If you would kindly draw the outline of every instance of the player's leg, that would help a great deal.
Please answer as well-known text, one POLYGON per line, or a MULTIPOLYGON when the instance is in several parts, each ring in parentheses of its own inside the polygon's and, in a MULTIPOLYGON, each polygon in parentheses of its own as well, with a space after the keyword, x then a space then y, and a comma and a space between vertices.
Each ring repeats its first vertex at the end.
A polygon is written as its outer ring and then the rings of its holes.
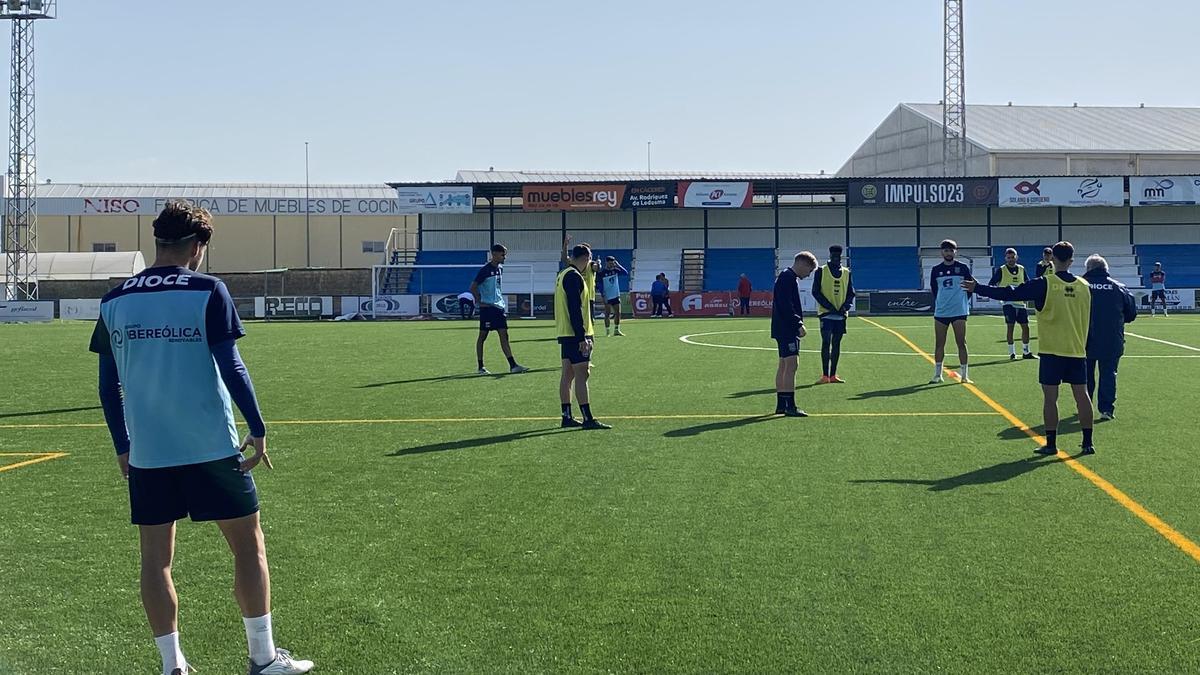
POLYGON ((845 332, 844 320, 843 322, 836 322, 844 325, 834 327, 835 329, 831 334, 830 362, 829 377, 831 382, 836 383, 844 383, 844 380, 837 376, 841 349, 841 345, 845 332))
POLYGON ((1088 393, 1090 397, 1094 396, 1096 385, 1096 376, 1095 372, 1099 362, 1097 359, 1087 358, 1086 361, 1086 385, 1088 393))
POLYGON ((821 350, 822 375, 816 384, 824 384, 830 382, 831 370, 831 358, 832 334, 830 330, 829 321, 820 320, 821 350))
POLYGON ((1016 354, 1014 340, 1014 331, 1016 323, 1016 308, 1011 305, 1003 305, 1003 311, 1006 327, 1006 339, 1011 361, 1017 359, 1016 354))
POLYGON ((1038 450, 1038 454, 1052 455, 1057 453, 1057 432, 1059 420, 1057 403, 1058 393, 1058 384, 1052 385, 1042 384, 1043 396, 1043 407, 1044 433, 1048 443, 1038 450))
POLYGON ((583 356, 584 361, 571 364, 574 370, 574 383, 575 395, 583 415, 582 429, 610 429, 611 426, 598 421, 594 416, 590 407, 590 392, 589 388, 590 368, 590 353, 583 356))
POLYGON ((569 344, 562 344, 563 356, 561 362, 562 367, 561 371, 559 388, 562 418, 561 426, 565 428, 580 426, 580 422, 573 417, 571 399, 575 373, 573 366, 568 356, 571 351, 569 344))
POLYGON ((620 299, 619 298, 608 304, 613 314, 614 328, 614 336, 623 336, 620 326, 621 321, 622 307, 620 299))
MULTIPOLYGON (((478 369, 478 374, 489 374, 484 365, 484 345, 490 331, 486 328, 481 327, 479 331, 476 343, 476 350, 478 369)), ((483 315, 481 309, 481 323, 483 323, 483 315)))
POLYGON ((1025 307, 1018 310, 1017 321, 1020 324, 1021 330, 1023 353, 1022 359, 1036 359, 1036 356, 1032 354, 1030 344, 1030 332, 1028 316, 1028 311, 1025 307))
POLYGON ((264 540, 258 511, 236 518, 218 520, 217 525, 224 536, 234 557, 234 592, 242 615, 248 643, 251 664, 250 672, 299 674, 309 672, 313 667, 312 661, 294 660, 286 650, 278 650, 274 644, 271 611, 270 580, 264 540))
POLYGON ((1115 418, 1115 404, 1117 393, 1117 381, 1120 356, 1110 359, 1102 359, 1098 361, 1099 374, 1098 381, 1098 391, 1097 408, 1101 414, 1102 418, 1111 419, 1115 418))
MULTIPOLYGON (((1075 401, 1083 438, 1081 444, 1082 454, 1093 454, 1095 450, 1093 443, 1093 427, 1094 421, 1092 400, 1088 394, 1086 382, 1071 382, 1071 388, 1075 401)), ((1077 373, 1077 377, 1072 379, 1082 379, 1083 373, 1077 373)))
POLYGON ((528 368, 517 363, 513 355, 508 334, 507 325, 497 331, 502 349, 510 368, 510 373, 520 373, 527 372, 528 368))
POLYGON ((181 650, 177 622, 178 603, 171 573, 175 539, 175 523, 139 526, 141 567, 140 572, 140 593, 144 610, 163 663, 163 672, 168 674, 177 668, 187 673, 187 662, 181 650))
POLYGON ((604 317, 605 333, 607 337, 610 334, 611 320, 611 305, 606 301, 604 304, 604 317))
POLYGON ((961 381, 966 382, 971 382, 968 371, 968 354, 966 342, 966 335, 967 323, 965 319, 954 321, 952 326, 956 342, 960 364, 959 372, 961 381))
POLYGON ((948 324, 934 317, 935 347, 935 368, 934 375, 930 383, 937 383, 943 381, 943 365, 945 354, 945 345, 947 337, 948 324))

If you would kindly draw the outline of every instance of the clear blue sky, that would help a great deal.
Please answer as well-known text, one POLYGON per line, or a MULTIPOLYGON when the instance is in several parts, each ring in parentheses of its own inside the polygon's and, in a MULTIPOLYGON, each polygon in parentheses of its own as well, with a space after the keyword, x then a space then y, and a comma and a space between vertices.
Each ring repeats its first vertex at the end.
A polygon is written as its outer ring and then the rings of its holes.
MULTIPOLYGON (((229 0, 224 2, 59 0, 59 20, 38 24, 39 176, 60 182, 93 181, 303 182, 303 141, 310 141, 313 183, 448 179, 459 169, 644 170, 646 141, 652 139, 655 170, 836 170, 899 101, 936 102, 941 98, 941 0, 788 1, 618 0, 591 2, 229 0)), ((967 95, 971 103, 1200 106, 1200 64, 1194 31, 1200 23, 1200 2, 1165 0, 1150 4, 1088 0, 968 0, 966 9, 967 95)))

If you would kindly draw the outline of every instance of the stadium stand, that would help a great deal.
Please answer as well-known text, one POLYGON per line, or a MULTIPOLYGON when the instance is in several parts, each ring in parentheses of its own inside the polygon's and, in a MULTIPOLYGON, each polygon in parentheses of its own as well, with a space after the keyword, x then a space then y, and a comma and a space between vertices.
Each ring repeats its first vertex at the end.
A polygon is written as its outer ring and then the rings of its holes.
POLYGON ((755 288, 766 290, 773 287, 775 275, 776 251, 770 248, 710 248, 705 250, 705 261, 703 290, 735 290, 741 274, 746 274, 755 288))
MULTIPOLYGON (((384 294, 459 293, 467 291, 474 277, 474 272, 465 268, 412 270, 400 269, 387 269, 387 275, 382 284, 384 294)), ((477 250, 456 250, 440 251, 422 250, 417 253, 416 265, 480 265, 485 264, 487 253, 477 250)))
MULTIPOLYGON (((1093 253, 1103 255, 1108 262, 1110 275, 1128 286, 1136 288, 1143 285, 1138 269, 1137 258, 1129 245, 1108 245, 1090 246, 1086 243, 1073 242, 1076 246, 1076 268, 1082 274, 1084 260, 1093 253)), ((1030 276, 1042 257, 1042 246, 1012 246, 1017 250, 1020 262, 1025 265, 1030 276)), ((1006 246, 993 246, 991 265, 993 269, 1003 264, 1006 246)))
POLYGON ((1200 244, 1138 244, 1135 249, 1138 257, 1138 270, 1143 286, 1150 287, 1149 276, 1156 262, 1161 262, 1167 274, 1167 288, 1200 287, 1200 244))
POLYGON ((633 253, 632 266, 627 268, 631 270, 630 291, 649 292, 657 274, 665 272, 672 281, 672 286, 677 287, 681 266, 681 249, 654 249, 638 248, 633 253))
MULTIPOLYGON (((532 292, 539 293, 554 293, 556 278, 561 268, 561 250, 531 250, 510 248, 505 265, 531 265, 533 269, 532 292)), ((503 282, 504 293, 530 293, 530 277, 523 268, 521 271, 513 270, 511 274, 506 271, 503 282)))
POLYGON ((849 252, 854 278, 855 291, 866 290, 897 289, 915 289, 920 288, 921 281, 918 277, 920 266, 919 248, 911 246, 900 247, 852 247, 849 252))

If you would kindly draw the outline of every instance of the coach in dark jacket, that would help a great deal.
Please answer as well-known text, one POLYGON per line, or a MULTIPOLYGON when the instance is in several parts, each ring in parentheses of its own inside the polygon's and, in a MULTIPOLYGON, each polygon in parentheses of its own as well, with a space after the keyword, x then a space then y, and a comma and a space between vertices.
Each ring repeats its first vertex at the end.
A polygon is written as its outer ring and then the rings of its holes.
POLYGON ((1091 290, 1091 318, 1086 348, 1087 364, 1087 385, 1090 396, 1095 390, 1097 382, 1096 369, 1099 369, 1099 397, 1096 403, 1102 419, 1114 419, 1118 364, 1124 349, 1124 325, 1135 320, 1137 312, 1135 300, 1125 286, 1109 276, 1107 260, 1098 255, 1092 255, 1086 261, 1084 279, 1089 283, 1091 290))

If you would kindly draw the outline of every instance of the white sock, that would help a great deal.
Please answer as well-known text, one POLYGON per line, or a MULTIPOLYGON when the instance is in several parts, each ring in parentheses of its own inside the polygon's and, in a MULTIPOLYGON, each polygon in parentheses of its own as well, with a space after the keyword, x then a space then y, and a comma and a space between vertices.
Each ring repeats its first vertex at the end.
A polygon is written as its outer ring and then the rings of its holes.
POLYGON ((1026 354, 1030 354, 1030 345, 1028 342, 1024 342, 1026 343, 1023 343, 1023 353, 1026 354))
MULTIPOLYGON (((1015 344, 1011 342, 1007 344, 1010 352, 1010 355, 1014 356, 1016 355, 1015 344)), ((1027 351, 1028 347, 1026 344, 1026 349, 1027 351)))
POLYGON ((935 369, 934 378, 938 378, 942 377, 943 373, 943 364, 940 362, 935 362, 935 369))
POLYGON ((248 642, 250 659, 257 665, 262 666, 272 662, 276 657, 276 649, 273 640, 271 614, 269 613, 263 616, 254 618, 243 618, 248 642))
POLYGON ((186 660, 181 650, 178 631, 166 635, 154 638, 162 659, 164 675, 169 675, 175 669, 186 669, 186 660))
POLYGON ((960 367, 960 375, 962 380, 969 380, 968 371, 968 365, 963 363, 960 367))

